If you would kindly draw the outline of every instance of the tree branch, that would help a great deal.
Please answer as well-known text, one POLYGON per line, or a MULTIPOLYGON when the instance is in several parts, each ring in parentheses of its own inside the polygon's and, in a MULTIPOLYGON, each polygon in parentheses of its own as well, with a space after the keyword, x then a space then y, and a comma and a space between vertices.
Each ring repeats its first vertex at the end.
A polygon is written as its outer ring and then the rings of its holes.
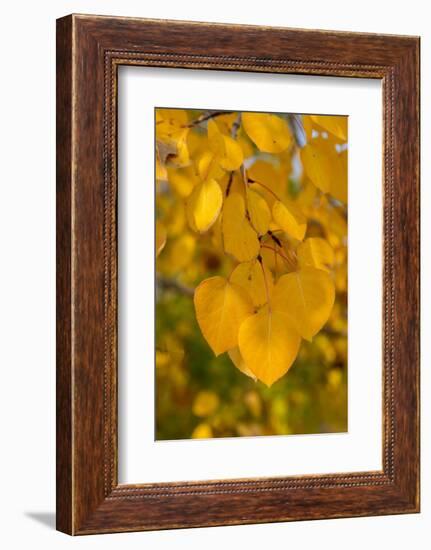
POLYGON ((305 132, 301 118, 301 115, 293 114, 287 114, 287 121, 290 129, 295 139, 296 145, 301 148, 306 145, 306 136, 305 132))
POLYGON ((208 113, 203 115, 202 115, 195 120, 189 123, 186 127, 190 128, 195 126, 210 119, 215 118, 219 116, 226 115, 234 113, 234 111, 212 111, 208 113))
POLYGON ((185 296, 192 297, 194 296, 194 289, 172 278, 161 276, 162 275, 157 275, 156 283, 158 288, 162 290, 171 290, 181 294, 185 296))

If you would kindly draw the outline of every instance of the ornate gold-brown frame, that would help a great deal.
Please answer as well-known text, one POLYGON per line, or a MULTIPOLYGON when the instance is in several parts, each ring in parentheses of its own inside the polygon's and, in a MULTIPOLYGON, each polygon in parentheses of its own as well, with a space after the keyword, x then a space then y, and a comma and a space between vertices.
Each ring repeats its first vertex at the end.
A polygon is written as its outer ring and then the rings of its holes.
POLYGON ((57 21, 57 474, 57 529, 72 534, 155 529, 416 512, 419 508, 419 70, 419 38, 413 37, 298 30, 292 29, 72 15, 57 21), (371 472, 198 482, 118 485, 117 473, 117 272, 116 208, 117 192, 117 66, 128 65, 354 77, 381 79, 383 84, 384 120, 384 156, 383 191, 384 195, 383 414, 383 470, 371 472))

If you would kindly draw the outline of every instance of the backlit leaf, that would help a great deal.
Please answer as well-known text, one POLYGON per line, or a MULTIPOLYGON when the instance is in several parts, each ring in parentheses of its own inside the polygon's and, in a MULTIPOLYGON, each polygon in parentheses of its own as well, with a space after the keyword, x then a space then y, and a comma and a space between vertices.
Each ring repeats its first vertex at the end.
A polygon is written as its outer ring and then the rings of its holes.
POLYGON ((246 364, 256 377, 269 387, 277 380, 286 373, 294 361, 298 353, 301 339, 298 333, 293 326, 287 315, 278 311, 272 311, 266 306, 256 314, 246 319, 242 324, 239 331, 239 347, 246 364))
POLYGON ((332 168, 331 159, 334 154, 334 150, 333 144, 323 139, 313 139, 306 146, 302 148, 300 153, 301 159, 305 172, 314 185, 325 193, 330 191, 331 186, 332 168))
POLYGON ((298 246, 297 251, 298 262, 301 267, 312 267, 326 271, 329 271, 329 267, 333 265, 334 261, 334 252, 332 248, 325 239, 319 238, 308 238, 298 246))
POLYGON ((274 221, 280 228, 291 236, 300 241, 304 238, 307 227, 306 219, 299 211, 298 209, 291 205, 287 206, 279 200, 273 202, 272 212, 274 221))
POLYGON ((157 153, 159 159, 162 164, 169 164, 177 166, 183 166, 189 163, 189 156, 187 144, 187 135, 189 131, 188 124, 188 116, 186 111, 181 109, 156 109, 156 116, 157 153))
POLYGON ((332 134, 342 141, 347 141, 347 116, 337 116, 331 115, 327 116, 317 115, 311 115, 310 117, 312 121, 326 131, 332 134))
POLYGON ((287 149, 292 142, 291 134, 286 121, 280 117, 272 114, 260 113, 242 113, 242 120, 243 126, 248 135, 261 151, 271 153, 278 153, 287 149))
POLYGON ((212 150, 207 150, 200 156, 197 162, 197 166, 199 177, 200 175, 201 180, 214 179, 218 181, 223 177, 225 173, 219 164, 216 154, 212 150))
POLYGON ((313 184, 325 193, 329 193, 342 202, 347 203, 347 150, 338 153, 332 141, 321 138, 317 138, 310 141, 300 152, 301 160, 306 174, 313 184))
POLYGON ((331 183, 330 193, 337 199, 345 204, 349 203, 348 202, 348 177, 347 154, 347 149, 335 154, 334 163, 334 173, 335 175, 331 183))
POLYGON ((253 305, 251 299, 243 288, 236 284, 228 281, 222 277, 216 276, 204 280, 196 289, 194 295, 194 302, 197 320, 203 335, 215 354, 218 355, 237 346, 239 327, 246 318, 253 313, 253 305))
POLYGON ((224 202, 222 222, 222 228, 225 251, 233 256, 240 262, 249 261, 257 257, 260 247, 256 232, 253 229, 246 218, 244 200, 242 196, 235 192, 231 192, 224 202))
POLYGON ((267 203, 258 193, 250 189, 247 189, 247 207, 250 217, 251 224, 260 235, 264 235, 268 230, 271 219, 271 213, 267 203))
POLYGON ((280 170, 268 162, 261 160, 257 160, 248 170, 248 177, 257 183, 252 183, 252 187, 257 189, 262 193, 270 206, 276 198, 282 196, 285 188, 285 183, 282 179, 282 176, 280 170))
POLYGON ((215 180, 211 179, 200 183, 196 186, 187 201, 187 216, 192 229, 201 233, 207 231, 216 220, 222 207, 223 199, 222 193, 218 184, 215 180))
POLYGON ((256 380, 256 377, 246 365, 238 347, 228 351, 228 353, 231 360, 237 369, 254 380, 256 380))
POLYGON ((169 142, 177 140, 184 137, 188 131, 187 125, 188 123, 188 118, 187 111, 183 109, 156 109, 156 130, 158 139, 164 142, 169 142))
POLYGON ((272 273, 264 264, 260 264, 257 260, 252 260, 254 261, 239 263, 230 276, 230 280, 244 288, 248 293, 252 300, 254 305, 258 307, 266 303, 267 301, 267 288, 270 297, 274 286, 272 273), (263 271, 263 270, 265 270, 266 286, 263 271))
POLYGON ((287 315, 301 336, 310 341, 317 334, 327 321, 334 305, 335 293, 334 283, 328 274, 320 269, 304 268, 297 271, 283 275, 278 281, 274 289, 273 296, 274 309, 287 315))
POLYGON ((216 122, 213 120, 208 120, 208 135, 210 147, 221 167, 226 170, 237 170, 241 165, 243 161, 243 153, 240 145, 230 136, 223 134, 219 129, 216 122))
POLYGON ((198 184, 199 180, 192 166, 182 168, 178 168, 168 167, 167 172, 168 179, 169 183, 179 196, 184 198, 188 197, 191 193, 194 187, 198 184))

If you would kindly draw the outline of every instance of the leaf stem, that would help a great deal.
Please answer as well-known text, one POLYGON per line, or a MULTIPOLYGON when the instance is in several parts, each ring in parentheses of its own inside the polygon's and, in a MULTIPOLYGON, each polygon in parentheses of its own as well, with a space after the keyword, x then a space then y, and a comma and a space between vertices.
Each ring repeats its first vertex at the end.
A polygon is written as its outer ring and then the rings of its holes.
POLYGON ((234 171, 231 171, 230 173, 228 182, 226 187, 225 196, 228 197, 230 192, 231 186, 233 181, 234 171))
POLYGON ((272 310, 270 298, 268 284, 265 271, 263 264, 263 260, 261 256, 259 255, 258 254, 257 259, 261 267, 263 276, 265 289, 268 306, 268 309, 269 313, 272 313, 272 310))
POLYGON ((254 183, 255 183, 261 186, 265 189, 277 199, 275 200, 281 201, 281 200, 277 195, 276 193, 272 191, 269 187, 259 181, 248 178, 248 182, 253 184, 254 183))
POLYGON ((280 251, 282 250, 278 250, 275 248, 267 245, 263 245, 262 243, 261 248, 263 248, 268 249, 272 251, 276 254, 277 254, 282 258, 283 258, 290 268, 294 270, 295 269, 295 265, 293 264, 292 260, 288 258, 285 254, 280 251))

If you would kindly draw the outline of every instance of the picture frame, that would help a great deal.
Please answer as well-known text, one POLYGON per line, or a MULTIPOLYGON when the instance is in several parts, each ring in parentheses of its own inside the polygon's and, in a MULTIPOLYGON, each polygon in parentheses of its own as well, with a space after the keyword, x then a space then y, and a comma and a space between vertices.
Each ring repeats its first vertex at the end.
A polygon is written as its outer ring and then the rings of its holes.
POLYGON ((419 37, 368 34, 81 15, 71 15, 57 21, 57 529, 71 535, 100 533, 408 513, 419 512, 419 37), (226 480, 167 482, 126 485, 118 483, 117 260, 117 74, 120 65, 289 74, 380 79, 383 86, 383 337, 383 410, 382 471, 374 471, 226 480))

